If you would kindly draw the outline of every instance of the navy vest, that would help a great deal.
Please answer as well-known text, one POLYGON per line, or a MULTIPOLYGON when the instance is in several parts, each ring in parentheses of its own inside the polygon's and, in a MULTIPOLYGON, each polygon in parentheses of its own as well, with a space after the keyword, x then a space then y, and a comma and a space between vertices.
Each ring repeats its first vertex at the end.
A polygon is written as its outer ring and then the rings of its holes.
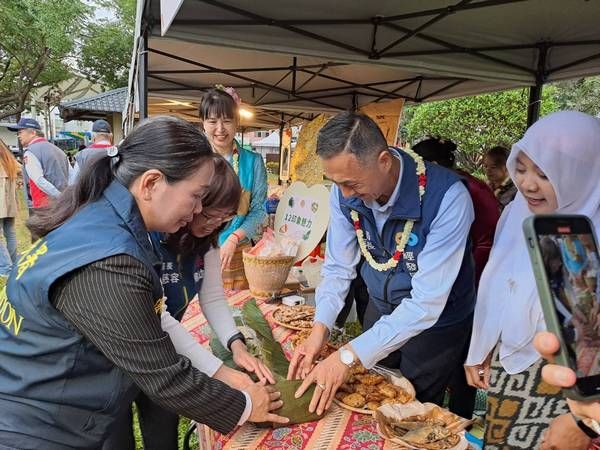
POLYGON ((160 256, 162 263, 160 274, 160 279, 166 298, 166 302, 167 310, 176 320, 180 321, 188 306, 191 299, 200 291, 204 277, 204 262, 203 255, 189 255, 183 256, 170 251, 164 239, 166 234, 158 232, 152 232, 150 234, 154 248, 160 256))
MULTIPOLYGON (((454 172, 437 165, 426 162, 427 185, 422 204, 419 203, 418 178, 416 174, 416 164, 412 158, 400 149, 396 149, 401 156, 402 164, 402 174, 398 195, 390 216, 383 227, 381 236, 379 235, 372 211, 357 197, 344 198, 339 190, 339 200, 342 213, 353 224, 350 214, 352 209, 359 213, 361 226, 364 231, 367 247, 376 261, 384 262, 390 259, 395 252, 397 236, 401 235, 406 220, 414 220, 415 222, 403 256, 396 268, 383 272, 374 269, 366 262, 362 265, 361 274, 367 286, 370 298, 381 315, 389 315, 401 303, 402 299, 410 296, 412 276, 418 271, 417 258, 425 245, 432 221, 435 219, 442 200, 448 189, 461 179, 454 172)), ((460 270, 443 311, 434 327, 441 327, 456 324, 467 318, 473 311, 476 298, 474 264, 468 240, 460 270)))
MULTIPOLYGON (((83 208, 63 225, 36 242, 19 260, 9 279, 7 289, 0 294, 0 310, 3 316, 11 319, 0 323, 0 445, 18 448, 53 450, 98 448, 106 437, 112 424, 123 409, 128 406, 138 392, 130 377, 112 363, 87 339, 78 332, 50 302, 49 293, 51 285, 62 276, 96 261, 119 254, 127 254, 141 261, 155 274, 154 265, 158 262, 134 199, 127 189, 114 181, 104 192, 99 200, 83 208)), ((162 289, 157 275, 153 281, 153 294, 157 300, 162 299, 162 289)))

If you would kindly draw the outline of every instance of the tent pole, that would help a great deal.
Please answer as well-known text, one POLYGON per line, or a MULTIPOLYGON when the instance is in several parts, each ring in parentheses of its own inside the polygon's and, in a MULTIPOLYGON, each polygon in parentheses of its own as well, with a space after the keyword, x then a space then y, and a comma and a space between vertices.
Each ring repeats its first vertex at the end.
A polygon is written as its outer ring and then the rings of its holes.
POLYGON ((139 65, 138 70, 138 82, 139 104, 139 116, 140 120, 146 119, 148 116, 148 27, 146 26, 141 36, 139 65))
POLYGON ((283 167, 282 162, 282 143, 284 127, 285 123, 284 121, 285 117, 284 113, 281 113, 281 119, 279 131, 279 162, 280 160, 279 169, 279 174, 278 185, 283 185, 282 176, 283 167))
POLYGON ((530 87, 529 96, 527 120, 527 128, 528 128, 539 119, 540 115, 543 85, 547 78, 546 59, 548 48, 547 44, 541 44, 538 48, 539 55, 538 58, 538 65, 535 76, 536 80, 535 85, 530 87))
POLYGON ((537 82, 535 86, 530 87, 529 92, 529 98, 527 120, 527 128, 528 128, 539 119, 540 113, 541 93, 542 95, 543 84, 537 84, 537 82))

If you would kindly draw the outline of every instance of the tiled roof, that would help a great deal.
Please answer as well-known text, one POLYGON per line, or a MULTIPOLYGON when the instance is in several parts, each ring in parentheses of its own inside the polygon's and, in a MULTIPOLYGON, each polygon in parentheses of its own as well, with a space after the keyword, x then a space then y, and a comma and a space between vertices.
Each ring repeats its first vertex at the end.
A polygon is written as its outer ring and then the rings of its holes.
POLYGON ((64 109, 84 111, 111 112, 122 112, 125 106, 127 95, 127 87, 123 87, 99 94, 92 97, 85 98, 60 103, 60 109, 64 109))

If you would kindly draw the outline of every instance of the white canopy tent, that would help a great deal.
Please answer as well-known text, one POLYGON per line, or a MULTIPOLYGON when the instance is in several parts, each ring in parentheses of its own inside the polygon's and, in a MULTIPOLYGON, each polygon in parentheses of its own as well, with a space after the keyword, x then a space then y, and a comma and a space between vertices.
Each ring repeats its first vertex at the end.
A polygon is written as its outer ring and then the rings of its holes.
POLYGON ((146 116, 148 110, 181 114, 190 120, 197 117, 196 106, 202 92, 218 83, 235 87, 246 104, 255 109, 255 117, 244 125, 272 128, 281 122, 309 118, 316 112, 333 112, 402 97, 411 102, 429 101, 518 87, 531 87, 529 123, 537 119, 541 87, 545 82, 600 73, 600 2, 580 0, 376 0, 369 1, 297 0, 292 2, 227 0, 182 0, 169 29, 161 36, 160 0, 138 0, 138 29, 129 94, 138 93, 140 116, 146 116))

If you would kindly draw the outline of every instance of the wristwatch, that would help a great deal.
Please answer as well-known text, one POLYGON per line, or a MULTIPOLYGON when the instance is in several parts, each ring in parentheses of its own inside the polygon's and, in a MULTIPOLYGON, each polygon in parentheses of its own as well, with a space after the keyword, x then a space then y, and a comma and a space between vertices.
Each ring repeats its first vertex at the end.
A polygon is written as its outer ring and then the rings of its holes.
POLYGON ((356 357, 355 357, 353 352, 348 349, 344 347, 343 347, 339 349, 339 351, 340 361, 344 364, 349 367, 352 367, 356 362, 356 357))
POLYGON ((226 345, 227 349, 231 352, 231 346, 235 340, 241 340, 245 345, 246 343, 246 341, 244 335, 240 332, 239 332, 230 337, 226 345))
POLYGON ((572 415, 581 431, 585 433, 589 437, 592 439, 597 439, 600 435, 598 432, 598 423, 590 419, 583 419, 573 414, 572 415), (586 422, 590 422, 589 426, 586 422))

